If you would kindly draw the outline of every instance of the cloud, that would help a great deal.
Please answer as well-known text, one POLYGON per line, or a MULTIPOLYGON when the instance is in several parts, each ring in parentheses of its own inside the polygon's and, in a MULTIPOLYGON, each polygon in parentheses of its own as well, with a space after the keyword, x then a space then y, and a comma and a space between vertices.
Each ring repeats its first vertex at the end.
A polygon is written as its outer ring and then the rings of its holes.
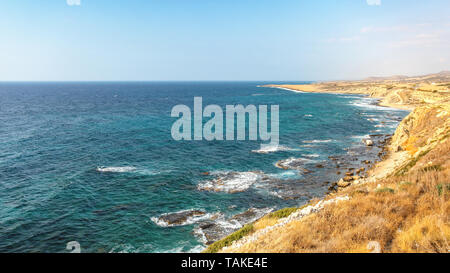
POLYGON ((359 36, 352 36, 350 37, 345 37, 335 38, 331 38, 326 40, 327 43, 334 43, 338 42, 345 43, 350 43, 359 41, 361 37, 359 36))
POLYGON ((67 5, 72 6, 80 6, 81 4, 81 0, 66 0, 67 5))
POLYGON ((371 6, 380 6, 381 4, 381 0, 366 0, 367 4, 371 6))
POLYGON ((394 32, 404 32, 411 31, 412 28, 410 26, 402 25, 404 26, 399 25, 398 26, 394 26, 376 27, 371 26, 367 27, 363 27, 360 31, 360 32, 365 34, 370 33, 375 33, 394 32))

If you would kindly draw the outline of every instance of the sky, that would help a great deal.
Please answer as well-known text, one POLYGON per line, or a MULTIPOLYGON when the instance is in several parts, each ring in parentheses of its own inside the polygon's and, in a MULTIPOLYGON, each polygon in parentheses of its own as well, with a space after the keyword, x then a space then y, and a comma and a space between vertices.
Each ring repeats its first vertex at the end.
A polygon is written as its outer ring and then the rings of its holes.
POLYGON ((450 0, 238 0, 8 0, 0 0, 0 81, 169 81, 222 80, 293 81, 359 79, 371 76, 404 75, 418 75, 450 70, 450 0))

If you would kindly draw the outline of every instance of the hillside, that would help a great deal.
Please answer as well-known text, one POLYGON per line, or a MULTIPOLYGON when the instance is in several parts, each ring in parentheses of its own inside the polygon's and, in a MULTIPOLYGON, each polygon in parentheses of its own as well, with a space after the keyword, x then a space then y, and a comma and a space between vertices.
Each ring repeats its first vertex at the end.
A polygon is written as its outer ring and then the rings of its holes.
POLYGON ((205 252, 400 252, 450 252, 450 89, 450 74, 446 71, 441 73, 418 77, 410 77, 374 79, 354 82, 332 82, 307 85, 270 85, 270 87, 288 88, 297 91, 365 94, 382 99, 379 104, 413 110, 410 114, 401 122, 387 147, 388 155, 371 169, 366 178, 358 178, 342 179, 335 184, 336 190, 321 200, 311 200, 310 203, 300 208, 288 208, 268 215, 209 247, 205 252))

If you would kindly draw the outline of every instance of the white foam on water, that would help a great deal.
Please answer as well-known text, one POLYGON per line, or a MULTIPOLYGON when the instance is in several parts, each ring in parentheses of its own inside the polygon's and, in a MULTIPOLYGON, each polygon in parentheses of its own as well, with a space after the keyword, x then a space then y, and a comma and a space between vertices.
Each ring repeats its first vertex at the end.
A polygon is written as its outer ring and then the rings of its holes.
POLYGON ((188 246, 189 242, 185 242, 181 241, 183 242, 177 242, 177 244, 181 245, 181 246, 166 250, 162 251, 158 251, 158 253, 200 253, 207 248, 203 245, 197 245, 186 250, 185 251, 187 244, 188 246))
POLYGON ((193 209, 189 209, 187 210, 182 210, 177 212, 171 213, 165 213, 157 217, 151 217, 150 219, 157 225, 161 227, 167 227, 182 226, 194 224, 198 222, 203 221, 210 219, 214 216, 219 215, 216 213, 206 213, 201 215, 193 216, 188 216, 185 221, 179 224, 170 224, 162 218, 165 216, 172 214, 179 214, 187 212, 196 211, 201 211, 203 210, 193 209))
POLYGON ((298 90, 291 89, 282 87, 272 87, 275 88, 288 91, 299 93, 306 93, 306 92, 298 90))
POLYGON ((275 145, 271 146, 265 146, 261 148, 258 150, 252 150, 253 153, 265 154, 277 152, 282 151, 298 151, 298 149, 295 149, 288 147, 280 145, 275 145))
POLYGON ((201 190, 232 193, 245 191, 248 189, 262 177, 262 173, 254 172, 229 172, 218 171, 210 173, 218 178, 201 182, 197 187, 200 191, 201 190))
POLYGON ((290 170, 288 171, 287 171, 275 174, 270 174, 269 176, 274 178, 281 179, 291 179, 297 177, 301 177, 301 175, 297 172, 299 171, 290 170))
POLYGON ((370 139, 370 135, 364 135, 360 136, 351 136, 351 138, 358 139, 370 139))
POLYGON ((330 139, 326 139, 328 140, 306 140, 302 142, 305 143, 310 143, 308 144, 317 143, 328 143, 334 141, 330 139))
POLYGON ((387 111, 396 111, 397 109, 389 107, 381 106, 372 103, 376 100, 375 99, 369 98, 361 98, 361 99, 350 102, 351 105, 358 107, 374 110, 387 111))
POLYGON ((302 145, 298 145, 301 147, 306 148, 312 148, 317 147, 315 145, 311 144, 306 144, 302 145))
POLYGON ((100 172, 111 173, 122 173, 135 172, 136 170, 136 168, 135 167, 131 167, 127 166, 128 167, 98 167, 97 166, 96 171, 100 172))
POLYGON ((317 158, 321 156, 317 154, 316 154, 302 154, 302 156, 306 157, 317 158))
POLYGON ((102 173, 133 173, 142 175, 146 176, 150 176, 157 175, 163 173, 171 172, 171 170, 158 170, 158 171, 146 169, 142 169, 130 166, 112 167, 105 167, 101 166, 103 167, 98 167, 97 166, 96 171, 102 173))
POLYGON ((361 97, 355 96, 342 95, 339 97, 344 98, 357 99, 361 99, 361 97))
POLYGON ((287 159, 281 160, 275 163, 275 166, 278 168, 284 169, 299 170, 305 170, 303 167, 305 164, 317 162, 317 160, 313 160, 308 158, 296 158, 292 157, 287 159))
POLYGON ((269 191, 269 194, 276 197, 280 199, 284 199, 283 196, 278 193, 279 192, 273 191, 269 191))
POLYGON ((125 243, 126 244, 122 244, 114 246, 109 252, 110 253, 139 253, 152 252, 153 250, 153 245, 149 244, 142 244, 141 246, 137 247, 131 244, 125 243))

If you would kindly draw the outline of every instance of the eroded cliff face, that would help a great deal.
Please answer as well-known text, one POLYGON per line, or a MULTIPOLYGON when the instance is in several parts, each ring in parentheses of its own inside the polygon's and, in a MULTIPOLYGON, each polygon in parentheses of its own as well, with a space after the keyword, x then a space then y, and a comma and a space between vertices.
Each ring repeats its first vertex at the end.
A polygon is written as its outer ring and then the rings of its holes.
POLYGON ((405 151, 410 155, 410 160, 405 164, 409 164, 411 168, 418 168, 410 161, 416 161, 426 154, 433 151, 437 146, 445 141, 450 135, 450 103, 443 103, 439 104, 433 104, 416 108, 400 123, 393 137, 389 148, 393 153, 405 151))
POLYGON ((224 243, 221 252, 345 252, 372 252, 371 244, 377 244, 379 252, 436 252, 449 253, 450 247, 450 103, 440 103, 418 107, 403 120, 397 129, 390 145, 391 153, 387 158, 375 166, 375 171, 366 179, 361 179, 318 202, 313 200, 306 206, 293 211, 289 216, 279 219, 269 214, 246 228, 247 233, 237 240, 224 243))
POLYGON ((276 86, 300 91, 319 92, 358 93, 380 98, 382 105, 412 109, 411 113, 400 123, 389 145, 390 154, 371 169, 368 177, 353 182, 353 184, 327 196, 323 201, 312 200, 309 205, 298 209, 289 209, 293 213, 287 216, 278 212, 266 216, 246 228, 245 233, 234 234, 223 241, 223 252, 371 252, 370 243, 377 243, 380 252, 439 252, 448 253, 450 249, 450 88, 450 73, 449 72, 409 79, 399 82, 373 81, 365 82, 335 82, 296 86, 276 86), (276 215, 283 215, 279 220, 276 215))

